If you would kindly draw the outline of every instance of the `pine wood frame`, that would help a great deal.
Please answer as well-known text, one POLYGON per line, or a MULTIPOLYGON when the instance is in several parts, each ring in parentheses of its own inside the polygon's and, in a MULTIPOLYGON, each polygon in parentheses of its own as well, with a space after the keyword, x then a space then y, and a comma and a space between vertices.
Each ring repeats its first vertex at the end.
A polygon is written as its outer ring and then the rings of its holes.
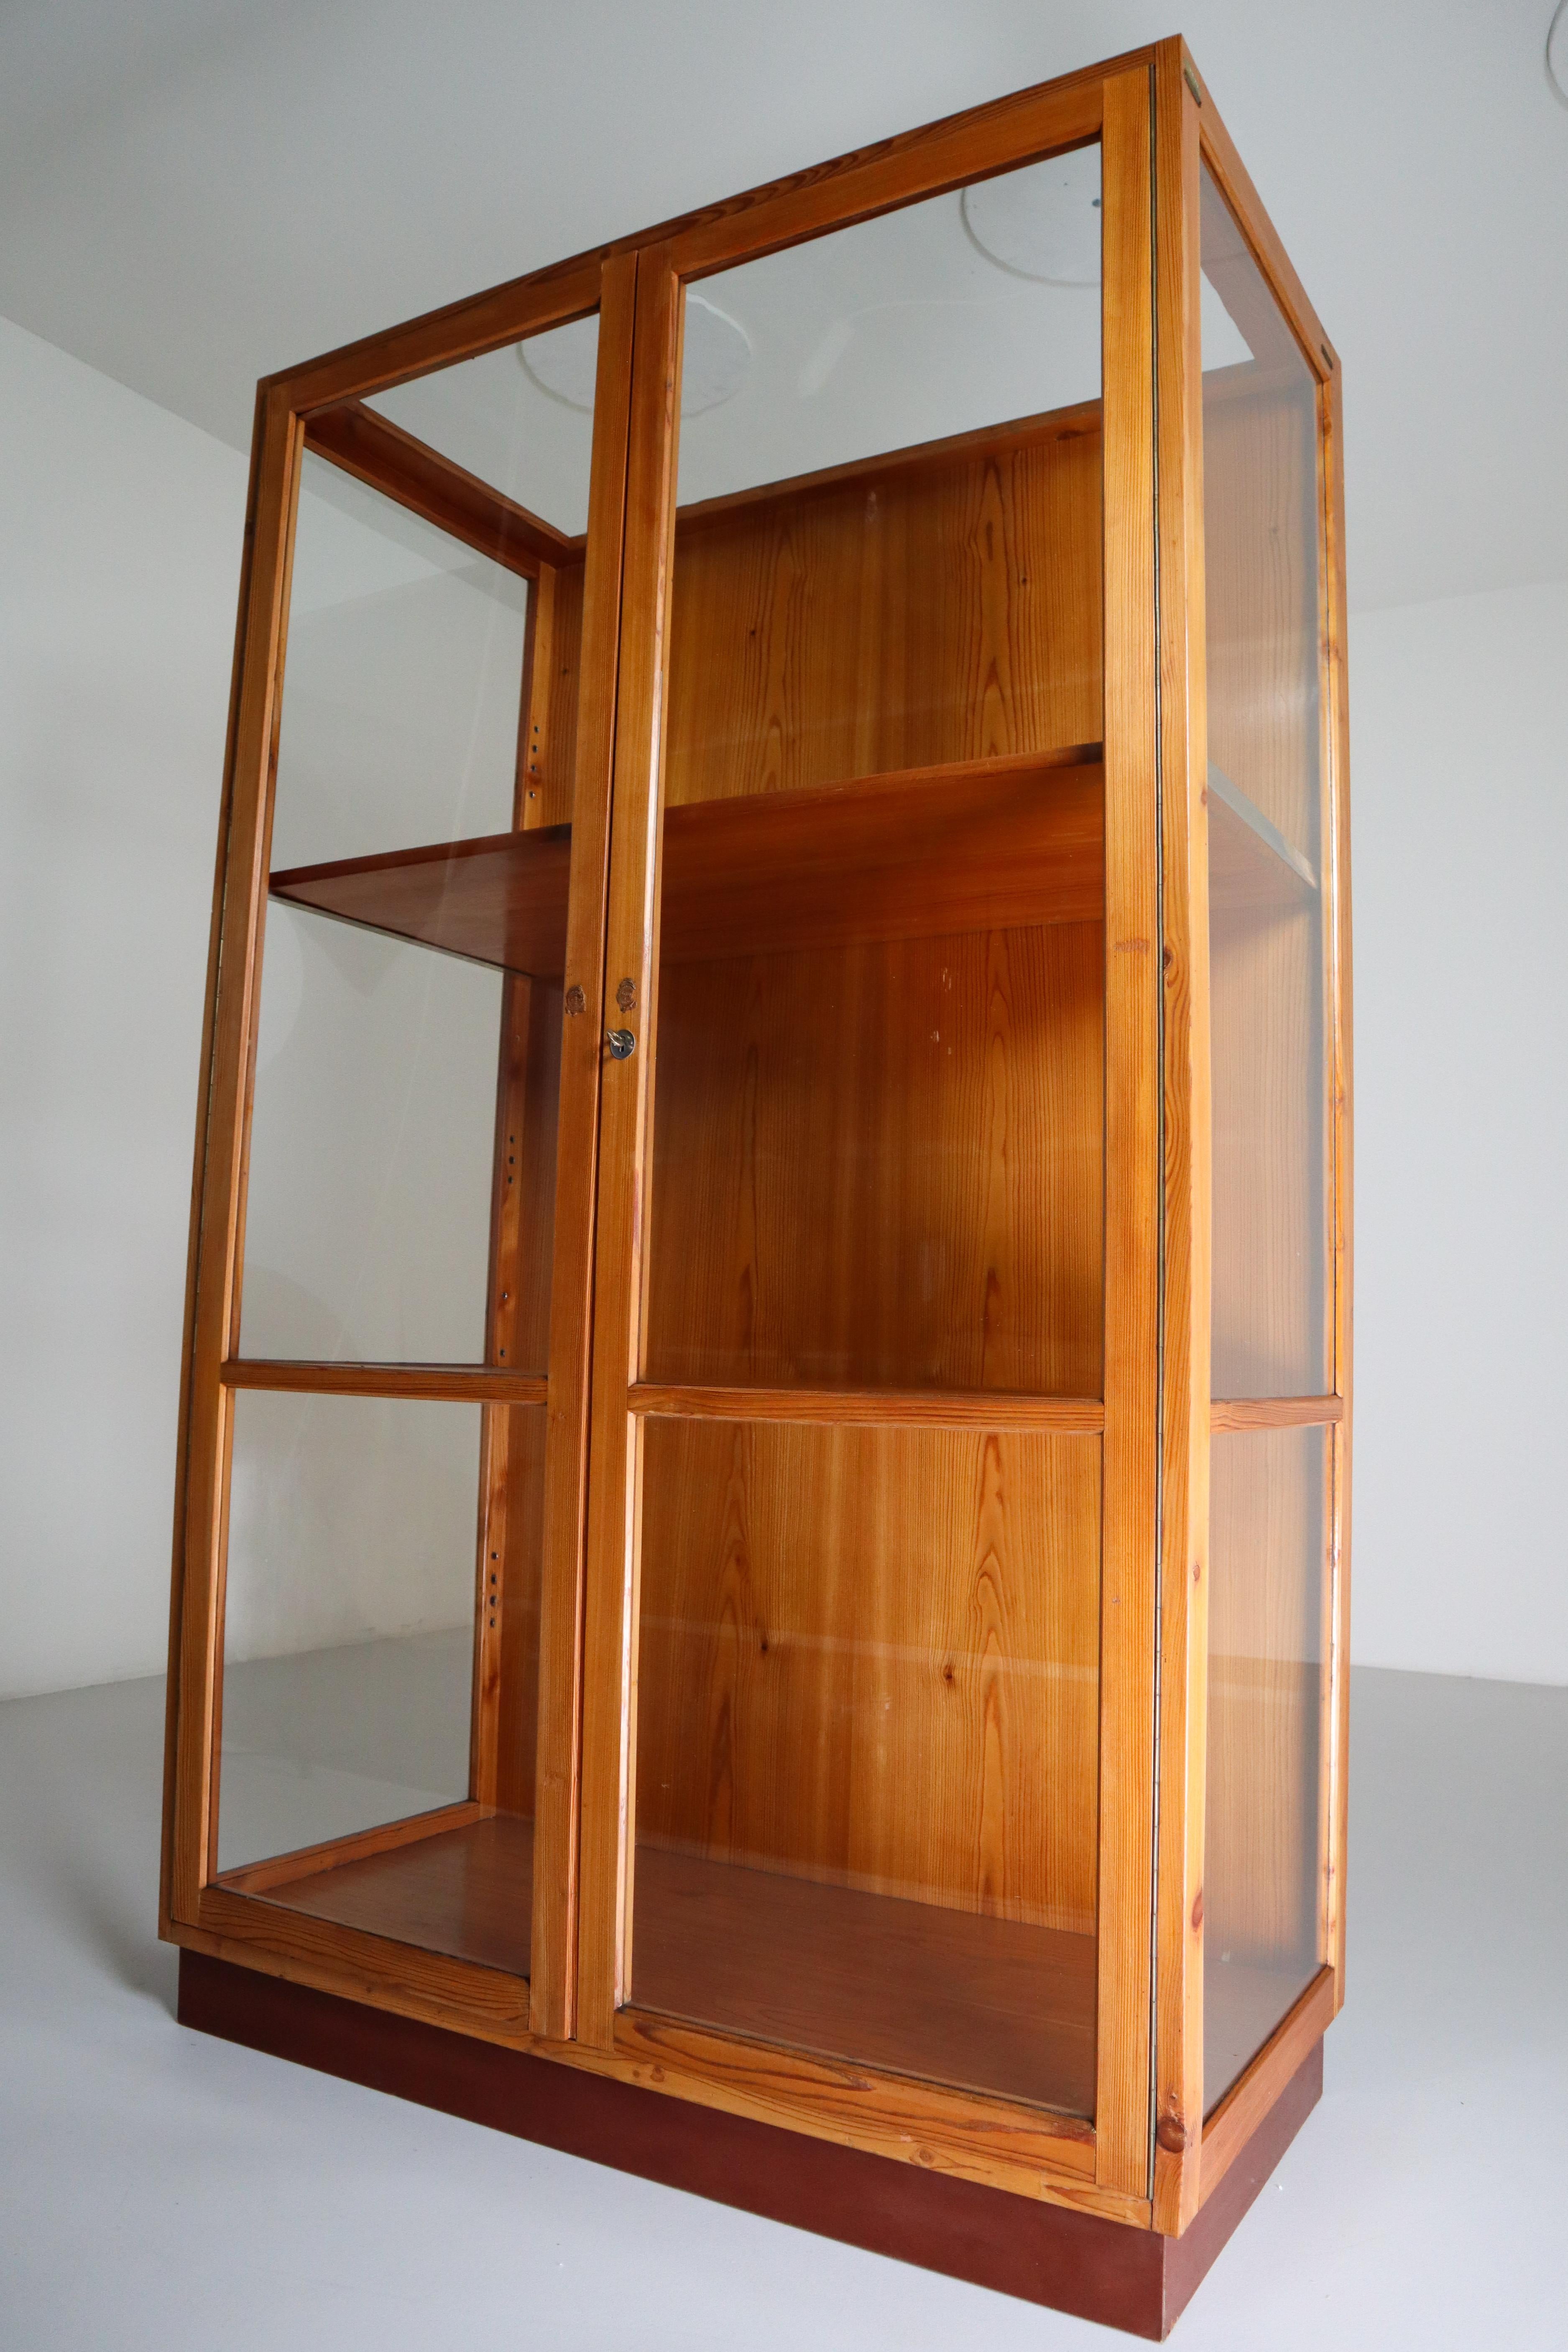
MULTIPOLYGON (((1171 40, 849 156, 389 331, 259 387, 205 1018, 175 1512, 161 1934, 191 1949, 664 2093, 1169 2234, 1180 2234, 1298 2069, 1342 2000, 1350 1472, 1350 957, 1340 368, 1185 49, 1171 40), (640 1422, 659 1393, 638 1393, 639 1230, 654 1076, 658 762, 681 288, 702 275, 1013 164, 1101 140, 1105 191, 1106 1339, 1104 1402, 1063 1401, 1061 1427, 1104 1427, 1099 2082, 1094 2125, 769 2050, 618 2007, 630 1935, 626 1870, 634 1687, 635 1529, 640 1422), (311 417, 443 363, 598 309, 602 317, 567 971, 587 995, 587 1017, 568 1025, 562 1086, 553 1328, 548 1385, 493 1367, 312 1367, 235 1360, 260 941, 297 484, 311 417), (1201 156, 1297 334, 1321 390, 1326 772, 1336 861, 1331 1104, 1334 1150, 1334 1392, 1270 1412, 1280 1423, 1322 1422, 1332 1433, 1322 1972, 1223 2104, 1203 2123, 1202 1894, 1209 1407, 1205 773, 1197 190, 1201 156), (231 1398, 239 1387, 548 1402, 545 1587, 532 1988, 502 1973, 268 1907, 234 1885, 215 1885, 214 1802, 231 1398), (600 1074, 605 972, 635 976, 648 1048, 600 1074)), ((432 487, 447 526, 486 543, 460 483, 432 487)), ((506 559, 522 571, 552 553, 526 517, 506 559)), ((1215 1408, 1212 1425, 1258 1425, 1256 1405, 1215 1408)), ((335 427, 350 463, 375 441, 335 427)))

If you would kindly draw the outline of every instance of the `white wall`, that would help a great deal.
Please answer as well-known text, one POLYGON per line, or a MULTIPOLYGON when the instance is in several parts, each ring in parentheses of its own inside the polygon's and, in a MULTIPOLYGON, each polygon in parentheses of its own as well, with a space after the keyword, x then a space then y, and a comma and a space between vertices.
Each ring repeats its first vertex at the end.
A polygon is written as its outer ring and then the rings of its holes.
POLYGON ((1568 585, 1554 583, 1354 616, 1351 664, 1357 1043, 1357 1402, 1353 1612, 1355 1656, 1367 1663, 1542 1682, 1568 1683, 1568 585))
MULTIPOLYGON (((244 499, 245 463, 228 448, 4 321, 0 325, 0 1694, 64 1686, 153 1671, 163 1664, 187 1210, 210 887, 244 499)), ((1568 1546, 1557 1463, 1568 1407, 1568 990, 1563 893, 1568 870, 1568 586, 1546 586, 1358 615, 1352 643, 1358 1032, 1358 1397, 1354 1649, 1365 1662, 1568 1683, 1568 1546)))
POLYGON ((247 470, 237 452, 6 322, 0 324, 0 1693, 83 1684, 156 1670, 163 1659, 184 1277, 205 969, 247 470))

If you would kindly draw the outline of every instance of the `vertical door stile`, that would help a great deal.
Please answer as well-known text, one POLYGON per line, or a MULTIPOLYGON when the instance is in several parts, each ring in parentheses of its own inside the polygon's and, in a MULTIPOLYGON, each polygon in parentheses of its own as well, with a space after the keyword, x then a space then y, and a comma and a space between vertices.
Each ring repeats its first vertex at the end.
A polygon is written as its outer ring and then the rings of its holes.
POLYGON ((170 1916, 191 1924, 215 1864, 224 1521, 226 1500, 229 1400, 220 1378, 237 1316, 247 1108, 260 977, 256 944, 265 887, 271 772, 276 760, 293 518, 304 428, 275 388, 258 399, 259 462, 244 591, 244 637, 220 840, 220 868, 214 919, 211 1055, 196 1175, 198 1202, 193 1220, 193 1307, 174 1607, 178 1628, 173 1709, 175 1757, 165 1830, 170 1916))
POLYGON ((1100 2186, 1142 2199, 1150 2193, 1152 1935, 1158 1498, 1161 1055, 1161 966, 1155 586, 1151 72, 1142 68, 1104 83, 1103 179, 1106 1014, 1104 1454, 1100 1777, 1097 2177, 1100 2186))
POLYGON ((1165 1202, 1163 1470, 1154 2196, 1156 2228, 1178 2234, 1197 2210, 1203 2106, 1203 1872, 1205 1767, 1211 1185, 1200 292, 1198 108, 1184 77, 1184 48, 1179 39, 1161 46, 1155 69, 1163 887, 1164 940, 1165 1202))
MULTIPOLYGON (((659 752, 663 721, 681 299, 667 248, 652 247, 639 255, 627 467, 625 548, 605 986, 610 994, 629 980, 631 1002, 616 1006, 616 1021, 637 1040, 629 1059, 603 1058, 601 1163, 595 1227, 592 1428, 586 1542, 576 2037, 607 2051, 629 1972, 631 1785, 635 1727, 637 1433, 627 1407, 638 1348, 654 1034, 659 752)), ((602 1001, 592 1035, 596 1058, 605 1027, 602 1001)))
MULTIPOLYGON (((564 2040, 574 2032, 584 1696, 584 1625, 596 1187, 600 1149, 600 1037, 603 1030, 605 935, 610 885, 610 808, 616 757, 623 560, 626 525, 628 441, 637 259, 628 252, 607 259, 603 270, 581 642, 581 675, 573 798, 573 851, 563 997, 546 1426, 530 2003, 530 2030, 542 2039, 564 2040)), ((536 639, 531 674, 538 688, 521 717, 520 805, 526 824, 530 774, 537 769, 550 685, 536 639)), ((542 605, 539 627, 553 624, 553 613, 542 605)))

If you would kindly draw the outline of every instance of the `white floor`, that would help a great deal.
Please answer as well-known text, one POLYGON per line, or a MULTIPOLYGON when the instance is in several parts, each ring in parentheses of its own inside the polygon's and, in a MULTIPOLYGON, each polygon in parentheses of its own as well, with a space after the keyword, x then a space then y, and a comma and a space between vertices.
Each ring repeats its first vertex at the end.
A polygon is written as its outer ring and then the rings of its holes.
MULTIPOLYGON (((598 2168, 176 2029, 171 2018, 176 1959, 153 1936, 163 1686, 142 1682, 0 1706, 0 2344, 8 2352, 401 2352, 401 2347, 796 2347, 942 2352, 982 2341, 989 2352, 1113 2341, 1088 2326, 598 2168)), ((1568 1691, 1366 1672, 1356 1675, 1349 2008, 1328 2038, 1325 2097, 1177 2329, 1184 2352, 1426 2347, 1562 2347, 1568 2343, 1568 2236, 1561 2192, 1568 2062, 1568 1691)))

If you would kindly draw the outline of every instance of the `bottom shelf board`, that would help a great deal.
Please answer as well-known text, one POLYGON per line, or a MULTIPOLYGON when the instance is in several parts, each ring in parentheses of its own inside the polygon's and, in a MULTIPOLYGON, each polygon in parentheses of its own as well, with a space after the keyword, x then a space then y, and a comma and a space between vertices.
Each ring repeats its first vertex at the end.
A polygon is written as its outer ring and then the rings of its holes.
MULTIPOLYGON (((633 2003, 740 2035, 1089 2116, 1094 2100, 1096 1938, 641 1845, 636 1858, 633 2003)), ((530 1822, 499 1814, 268 1887, 263 1899, 297 1912, 520 1974, 529 1970, 532 1840, 530 1822)))

